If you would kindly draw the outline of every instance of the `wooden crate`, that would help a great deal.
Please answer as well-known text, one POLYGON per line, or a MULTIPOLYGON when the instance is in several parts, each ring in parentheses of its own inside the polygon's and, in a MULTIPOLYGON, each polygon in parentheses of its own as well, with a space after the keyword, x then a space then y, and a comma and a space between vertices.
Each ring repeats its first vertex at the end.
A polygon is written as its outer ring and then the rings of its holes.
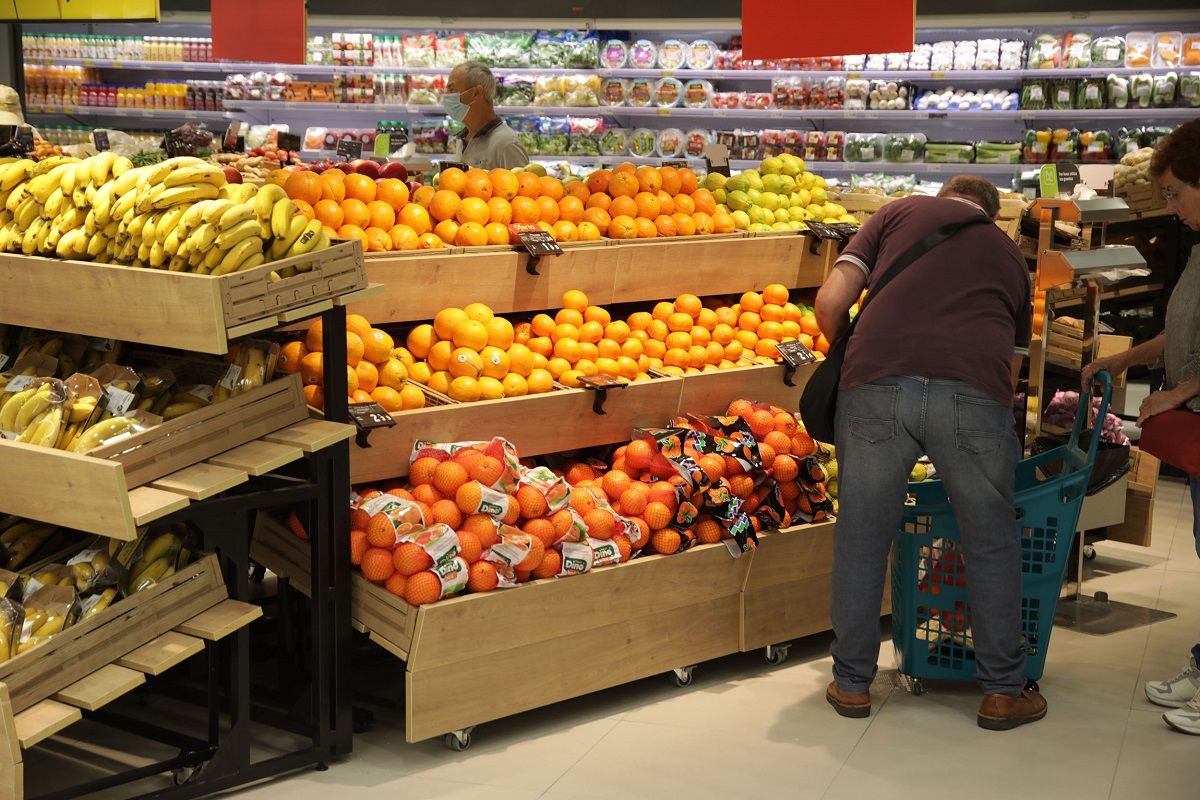
POLYGON ((793 378, 795 386, 789 387, 784 382, 785 370, 782 365, 757 365, 737 369, 684 376, 679 412, 712 415, 724 414, 731 400, 740 398, 771 403, 791 411, 798 410, 800 397, 808 378, 817 367, 814 363, 798 368, 793 378))
POLYGON ((341 295, 368 288, 360 244, 344 241, 318 253, 281 260, 221 277, 11 254, 0 255, 0 294, 21 300, 6 307, 5 323, 217 354, 226 353, 231 338, 274 327, 328 307, 341 295), (311 265, 311 270, 277 281, 271 279, 271 272, 293 265, 311 265))
POLYGON ((1151 183, 1122 188, 1114 191, 1114 196, 1125 200, 1131 212, 1137 214, 1155 211, 1163 208, 1167 205, 1163 200, 1157 183, 1151 183))
POLYGON ((1124 522, 1108 526, 1105 533, 1108 539, 1146 547, 1150 547, 1153 527, 1153 511, 1161 462, 1158 458, 1135 447, 1131 447, 1131 463, 1126 490, 1124 522))
POLYGON ((497 247, 371 254, 365 260, 370 283, 389 287, 383 294, 354 304, 350 308, 378 325, 431 319, 444 307, 461 306, 465 298, 486 304, 498 313, 530 312, 558 308, 565 290, 582 289, 594 305, 665 299, 689 290, 701 295, 738 294, 776 282, 795 288, 819 287, 825 273, 830 247, 812 253, 808 249, 809 240, 792 231, 771 236, 750 236, 742 233, 691 238, 565 243, 563 255, 543 259, 536 276, 525 271, 530 257, 512 248, 497 247))
POLYGON ((396 426, 371 431, 368 448, 352 448, 351 479, 354 484, 406 475, 414 441, 452 442, 502 436, 513 442, 523 457, 561 451, 567 442, 572 449, 628 441, 635 427, 661 426, 677 412, 684 380, 673 376, 629 384, 628 388, 609 391, 602 416, 593 412, 594 391, 581 389, 568 389, 521 397, 437 406, 395 413, 396 426))
POLYGON ((85 455, 0 439, 0 485, 7 487, 0 495, 0 511, 119 538, 132 539, 137 525, 152 521, 187 505, 189 497, 146 485, 214 456, 308 418, 299 375, 290 375, 218 404, 197 411, 85 455))

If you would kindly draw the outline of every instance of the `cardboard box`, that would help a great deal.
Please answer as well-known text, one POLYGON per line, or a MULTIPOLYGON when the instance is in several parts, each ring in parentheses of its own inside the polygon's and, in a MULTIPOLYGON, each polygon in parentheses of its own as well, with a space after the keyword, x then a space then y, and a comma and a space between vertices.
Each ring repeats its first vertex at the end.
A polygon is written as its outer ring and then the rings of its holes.
POLYGON ((1125 521, 1121 524, 1107 527, 1108 539, 1146 547, 1150 545, 1153 526, 1153 510, 1160 464, 1159 459, 1135 447, 1131 447, 1131 465, 1127 489, 1125 521))

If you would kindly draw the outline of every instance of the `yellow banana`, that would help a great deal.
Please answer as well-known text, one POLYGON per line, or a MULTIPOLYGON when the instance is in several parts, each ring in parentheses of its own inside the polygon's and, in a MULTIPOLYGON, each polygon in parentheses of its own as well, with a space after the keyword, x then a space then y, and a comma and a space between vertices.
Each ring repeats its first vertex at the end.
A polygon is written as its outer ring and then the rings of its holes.
POLYGON ((222 169, 210 163, 202 162, 201 164, 178 167, 170 172, 163 180, 163 184, 169 188, 194 183, 207 183, 218 187, 226 183, 226 179, 222 169))
POLYGON ((297 214, 289 220, 287 232, 272 243, 268 253, 271 260, 277 260, 283 258, 292 246, 306 230, 309 220, 302 215, 297 214))
POLYGON ((282 200, 288 200, 286 192, 277 184, 266 184, 256 193, 254 204, 254 210, 259 219, 265 219, 272 218, 275 206, 282 200))
POLYGON ((248 203, 241 203, 233 206, 223 213, 217 223, 217 227, 219 231, 228 231, 238 226, 247 221, 256 220, 254 206, 248 203))
POLYGON ((270 217, 271 234, 276 238, 282 238, 289 234, 291 219, 298 214, 299 209, 290 199, 285 197, 274 204, 270 217))
POLYGON ((204 223, 212 223, 215 227, 222 215, 235 206, 235 202, 226 198, 211 200, 202 213, 202 219, 204 223))
POLYGON ((91 427, 70 448, 72 452, 84 453, 102 445, 107 440, 132 430, 135 422, 126 417, 113 417, 102 421, 91 427))
MULTIPOLYGON (((229 249, 248 237, 260 237, 259 224, 253 217, 253 212, 251 211, 251 217, 232 227, 223 229, 216 237, 216 245, 222 249, 229 249)), ((250 208, 244 205, 237 208, 250 208)))
POLYGON ((253 236, 243 239, 236 244, 232 246, 217 265, 213 268, 210 274, 215 275, 221 275, 236 271, 242 267, 243 263, 256 254, 262 255, 263 242, 256 232, 253 236))

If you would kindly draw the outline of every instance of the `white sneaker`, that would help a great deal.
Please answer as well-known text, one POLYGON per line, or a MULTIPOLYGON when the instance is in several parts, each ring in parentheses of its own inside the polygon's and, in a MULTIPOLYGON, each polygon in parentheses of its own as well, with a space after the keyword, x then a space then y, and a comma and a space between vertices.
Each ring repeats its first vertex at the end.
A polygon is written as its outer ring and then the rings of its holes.
POLYGON ((1180 708, 1163 714, 1164 721, 1171 727, 1181 732, 1194 735, 1200 735, 1200 690, 1196 695, 1180 708))
MULTIPOLYGON (((1148 681, 1145 685, 1145 692, 1148 700, 1157 705, 1174 708, 1182 708, 1200 692, 1200 668, 1194 656, 1189 658, 1188 666, 1176 676, 1166 681, 1148 681)), ((1197 706, 1196 712, 1200 712, 1200 706, 1197 706)))

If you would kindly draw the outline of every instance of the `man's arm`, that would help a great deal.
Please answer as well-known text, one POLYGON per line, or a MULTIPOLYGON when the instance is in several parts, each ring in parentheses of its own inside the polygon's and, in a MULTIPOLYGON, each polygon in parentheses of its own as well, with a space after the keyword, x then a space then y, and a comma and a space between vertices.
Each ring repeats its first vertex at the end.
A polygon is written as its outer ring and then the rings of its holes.
POLYGON ((845 333, 850 323, 848 311, 860 296, 867 282, 867 275, 857 263, 846 260, 839 260, 821 287, 817 296, 815 306, 815 314, 819 327, 829 341, 834 341, 845 333))
POLYGON ((1023 364, 1025 358, 1025 354, 1020 352, 1015 352, 1012 358, 1011 365, 1011 375, 1014 394, 1016 393, 1019 382, 1020 375, 1023 364))

